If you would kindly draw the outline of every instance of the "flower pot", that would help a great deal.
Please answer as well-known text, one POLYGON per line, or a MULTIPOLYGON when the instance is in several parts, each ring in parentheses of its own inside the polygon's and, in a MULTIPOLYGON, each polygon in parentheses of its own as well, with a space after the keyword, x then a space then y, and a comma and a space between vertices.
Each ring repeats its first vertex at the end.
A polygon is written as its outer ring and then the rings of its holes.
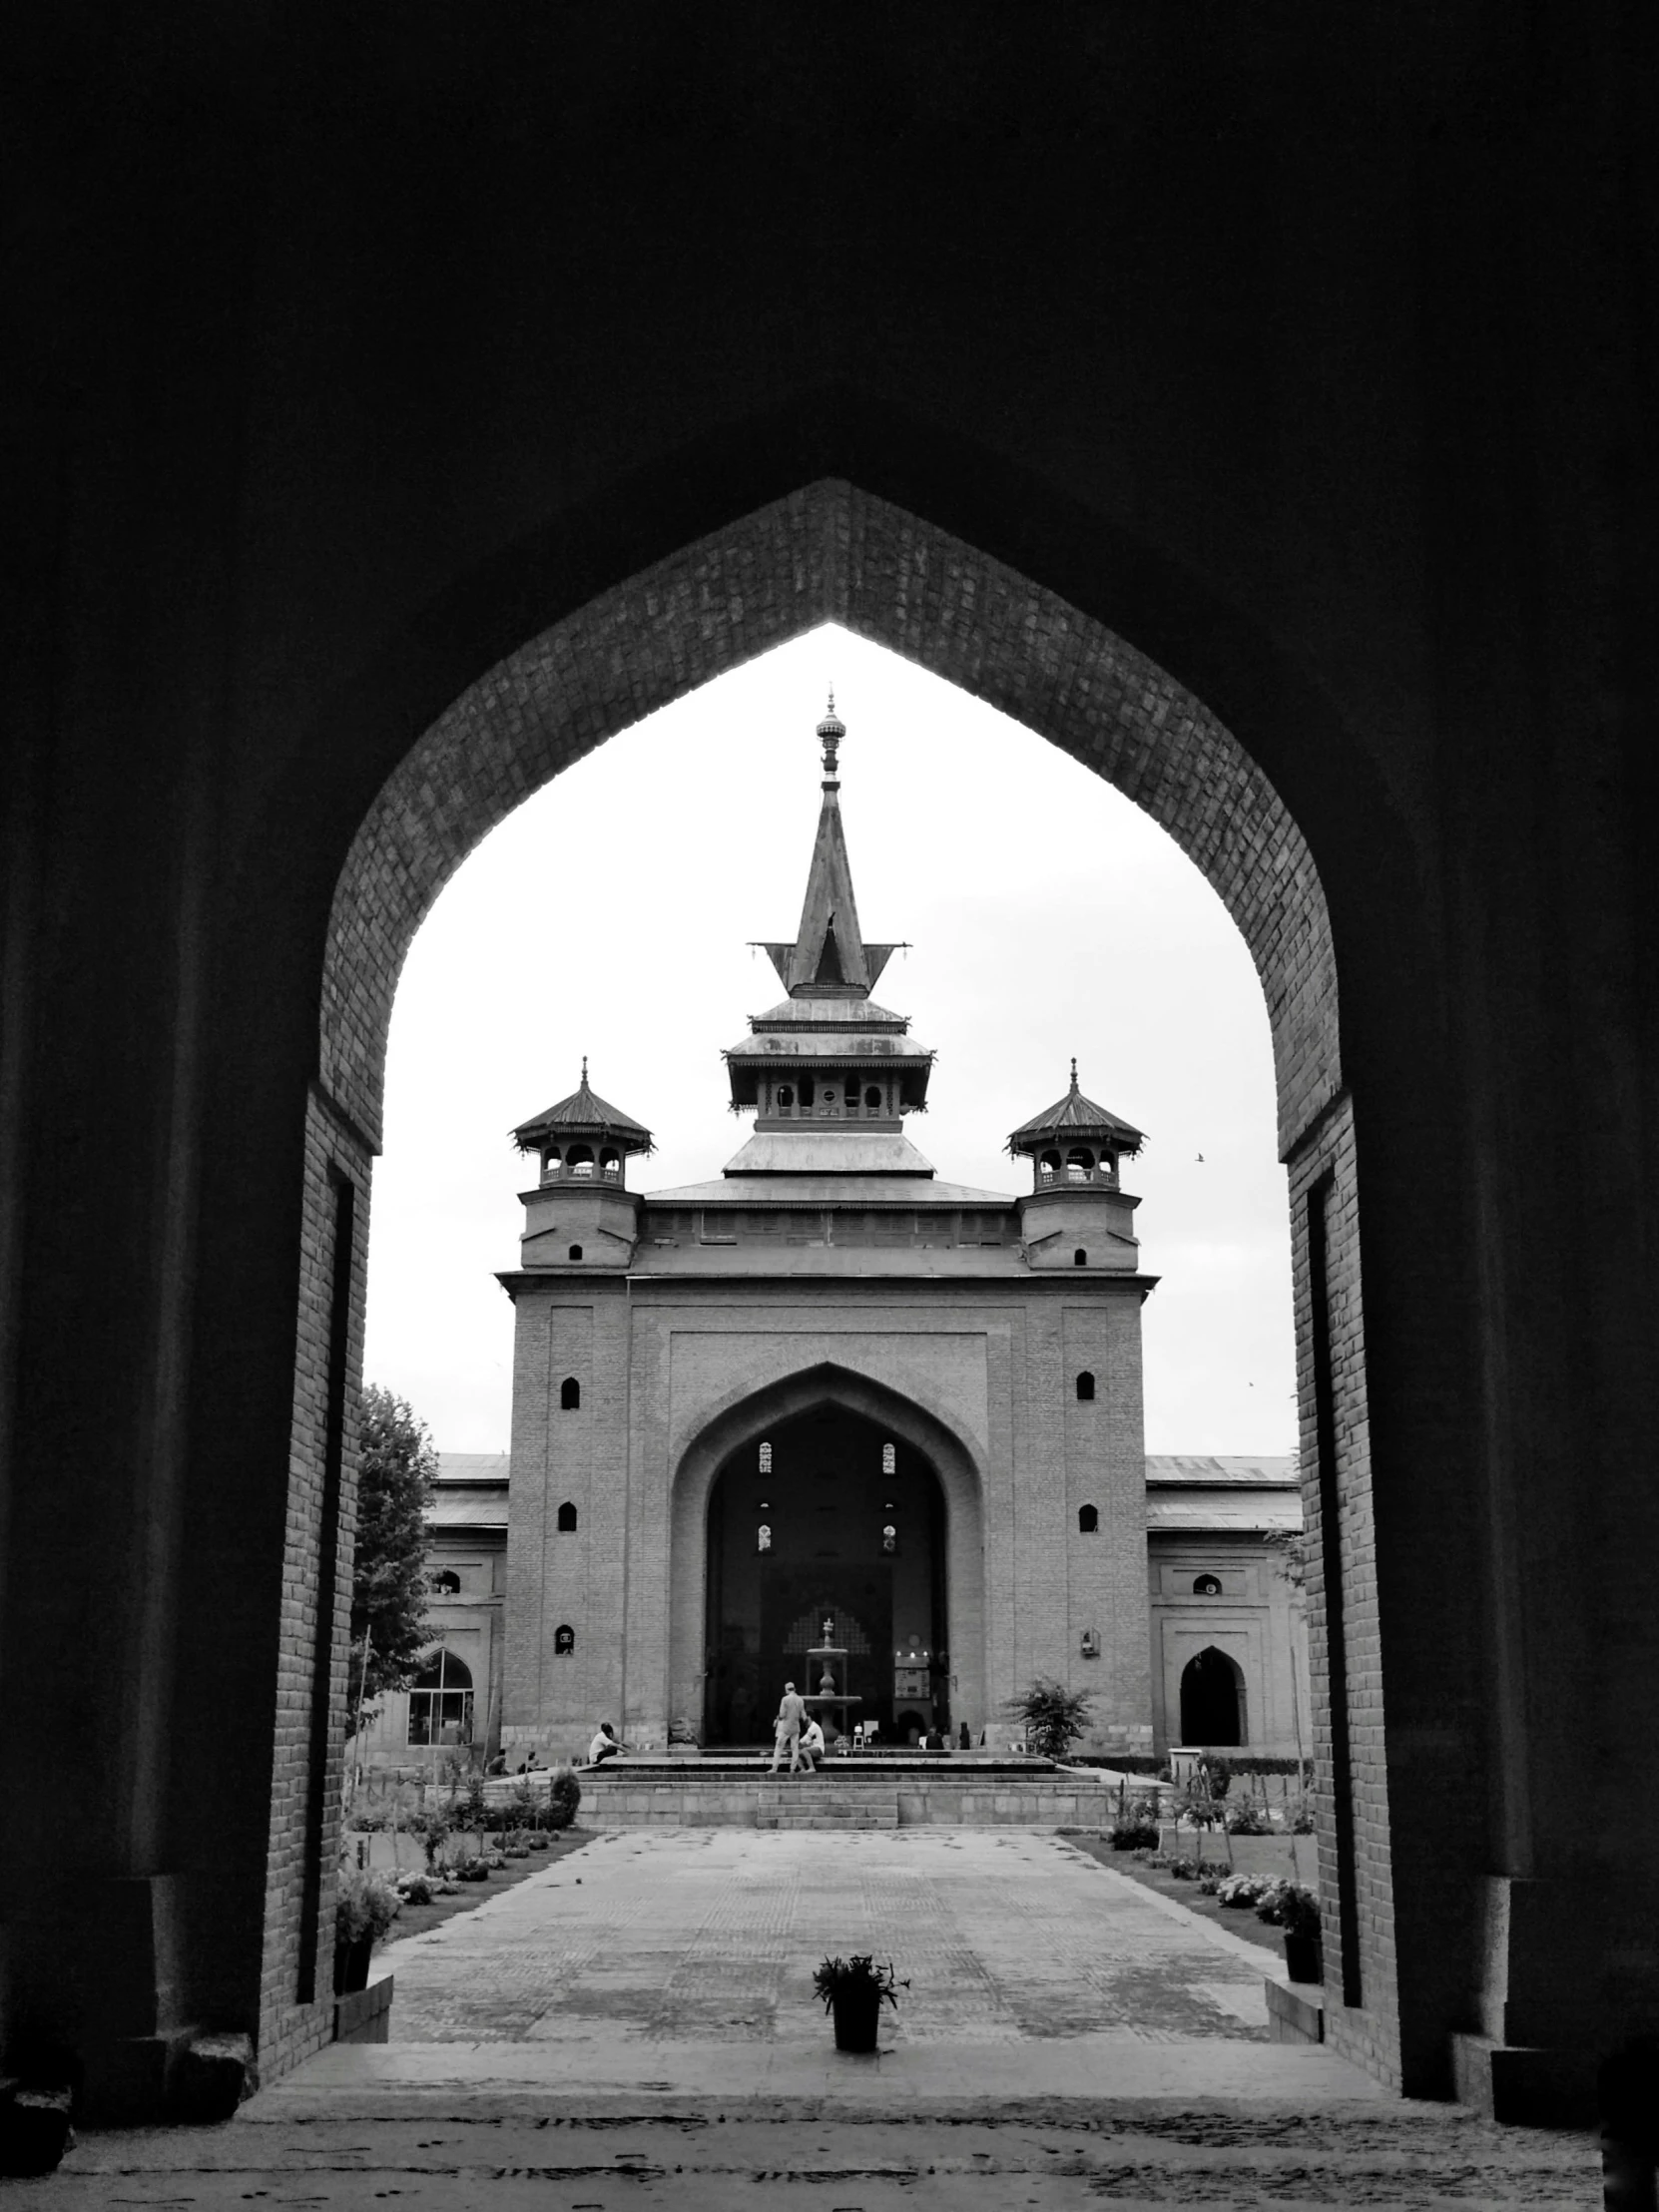
POLYGON ((881 1999, 880 1990, 871 1984, 851 1986, 835 1990, 831 2001, 835 2048, 840 2051, 870 2053, 875 2052, 881 1999))
POLYGON ((1284 1945, 1287 1968, 1292 1982, 1323 1983, 1323 1944, 1321 1935, 1308 1936, 1285 1933, 1284 1945))
POLYGON ((337 1995, 361 1991, 366 1987, 374 1936, 369 1933, 349 1942, 336 1943, 334 1955, 334 1991, 337 1995))

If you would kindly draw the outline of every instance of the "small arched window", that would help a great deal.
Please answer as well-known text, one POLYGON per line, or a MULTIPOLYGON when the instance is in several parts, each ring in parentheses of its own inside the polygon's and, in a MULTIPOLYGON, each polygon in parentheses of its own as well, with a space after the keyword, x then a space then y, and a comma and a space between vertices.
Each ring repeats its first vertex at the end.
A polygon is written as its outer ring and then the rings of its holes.
POLYGON ((1044 1181, 1052 1180, 1059 1172, 1061 1164, 1058 1151, 1049 1151, 1042 1154, 1038 1162, 1039 1178, 1044 1181))
POLYGON ((573 1654, 575 1646, 575 1637, 573 1627, 569 1624, 561 1624, 556 1627, 554 1639, 554 1652, 556 1656, 564 1656, 573 1654))
POLYGON ((795 1102, 795 1093, 792 1086, 787 1084, 780 1087, 777 1096, 777 1109, 780 1116, 788 1116, 793 1113, 795 1102))
POLYGON ((557 1175, 560 1168, 560 1154, 557 1148, 549 1148, 542 1156, 542 1173, 544 1177, 557 1175))
POLYGON ((1193 1594, 1204 1596, 1218 1596, 1223 1594, 1223 1586, 1219 1577, 1212 1573, 1206 1573, 1197 1577, 1193 1584, 1193 1594))
POLYGON ((1074 1252, 1073 1261, 1074 1266, 1083 1267, 1087 1266, 1087 1254, 1085 1248, 1076 1248, 1074 1252))
POLYGON ((1096 1394, 1095 1377, 1091 1371, 1082 1371, 1076 1376, 1075 1390, 1077 1399, 1081 1401, 1093 1401, 1096 1394))
POLYGON ((602 1177, 617 1178, 620 1174, 621 1163, 619 1155, 613 1150, 608 1149, 601 1154, 600 1166, 602 1177))
POLYGON ((594 1154, 588 1145, 573 1145, 566 1154, 566 1166, 570 1173, 578 1177, 592 1178, 594 1171, 594 1154))
POLYGON ((461 1744, 471 1741, 473 1704, 471 1672, 463 1661, 441 1648, 429 1664, 415 1676, 409 1692, 407 1742, 412 1745, 461 1744))
POLYGON ((1094 1165, 1094 1155, 1086 1149, 1078 1148, 1068 1152, 1066 1164, 1067 1180, 1074 1182, 1089 1181, 1094 1165))
POLYGON ((1078 1514, 1078 1527, 1080 1533, 1090 1534, 1098 1532, 1099 1521, 1098 1508, 1091 1503, 1080 1506, 1078 1514))
POLYGON ((560 1384, 560 1410, 576 1409, 580 1408, 581 1394, 579 1380, 568 1376, 560 1384))
POLYGON ((458 1574, 451 1569, 443 1569, 432 1573, 429 1577, 429 1588, 433 1595, 447 1595, 459 1593, 461 1586, 458 1574))
POLYGON ((859 1100, 859 1089, 855 1079, 849 1079, 844 1086, 844 1104, 849 1114, 855 1114, 859 1100))
POLYGON ((575 1533, 578 1525, 577 1508, 573 1502, 567 1500, 558 1507, 556 1518, 556 1532, 561 1533, 575 1533))
POLYGON ((878 1114, 882 1105, 882 1092, 878 1086, 871 1085, 864 1089, 864 1103, 867 1113, 878 1114))
POLYGON ((773 1470, 773 1447, 770 1441, 762 1441, 758 1448, 758 1471, 762 1474, 770 1474, 773 1470))
POLYGON ((569 1248, 568 1257, 571 1262, 581 1262, 584 1256, 582 1244, 572 1244, 569 1248))

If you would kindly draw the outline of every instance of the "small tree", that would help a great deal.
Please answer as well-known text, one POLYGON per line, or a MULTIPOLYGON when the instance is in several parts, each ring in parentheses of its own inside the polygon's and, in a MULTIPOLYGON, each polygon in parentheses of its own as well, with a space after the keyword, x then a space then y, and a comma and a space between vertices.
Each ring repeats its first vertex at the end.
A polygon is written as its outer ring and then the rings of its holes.
POLYGON ((427 1542, 423 1511, 437 1467, 437 1453, 426 1427, 405 1400, 372 1383, 363 1389, 357 1529, 353 1573, 347 1732, 355 1732, 363 1706, 406 1686, 431 1640, 426 1621, 425 1563, 427 1542))
POLYGON ((1065 1759, 1072 1742, 1084 1734, 1089 1724, 1092 1697, 1086 1693, 1072 1693, 1056 1680, 1037 1676, 1023 1695, 1009 1702, 1008 1711, 1024 1723, 1026 1742, 1040 1754, 1057 1761, 1065 1759))

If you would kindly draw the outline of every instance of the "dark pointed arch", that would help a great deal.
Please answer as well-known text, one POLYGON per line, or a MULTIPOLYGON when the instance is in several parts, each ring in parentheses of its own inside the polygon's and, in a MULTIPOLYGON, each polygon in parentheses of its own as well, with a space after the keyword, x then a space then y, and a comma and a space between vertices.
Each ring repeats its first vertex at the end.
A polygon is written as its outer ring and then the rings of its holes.
POLYGON ((884 1382, 841 1364, 827 1361, 731 1398, 711 1412, 681 1453, 673 1474, 671 1505, 670 1694, 676 1710, 700 1711, 706 1610, 708 1500, 713 1484, 732 1453, 757 1444, 780 1423, 827 1403, 857 1412, 927 1455, 944 1494, 953 1670, 957 1678, 956 1705, 979 1726, 986 1714, 985 1592, 983 1558, 983 1469, 976 1449, 938 1415, 884 1382))

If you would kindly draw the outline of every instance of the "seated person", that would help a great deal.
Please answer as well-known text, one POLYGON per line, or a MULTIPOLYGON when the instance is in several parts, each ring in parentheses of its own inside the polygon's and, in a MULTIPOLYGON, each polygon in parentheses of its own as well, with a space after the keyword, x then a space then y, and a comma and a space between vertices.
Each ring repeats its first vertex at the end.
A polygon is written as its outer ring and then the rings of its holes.
POLYGON ((610 1723, 606 1721, 601 1723, 590 1744, 588 1757, 590 1766, 598 1767, 608 1759, 618 1756, 626 1747, 615 1735, 610 1723))
POLYGON ((816 1772, 818 1764, 827 1756, 827 1745, 823 1727, 815 1715, 810 1720, 800 1739, 800 1751, 809 1772, 816 1772))
POLYGON ((496 1754, 487 1761, 485 1768, 485 1775, 491 1777, 504 1776, 507 1772, 506 1752, 498 1750, 496 1754))

